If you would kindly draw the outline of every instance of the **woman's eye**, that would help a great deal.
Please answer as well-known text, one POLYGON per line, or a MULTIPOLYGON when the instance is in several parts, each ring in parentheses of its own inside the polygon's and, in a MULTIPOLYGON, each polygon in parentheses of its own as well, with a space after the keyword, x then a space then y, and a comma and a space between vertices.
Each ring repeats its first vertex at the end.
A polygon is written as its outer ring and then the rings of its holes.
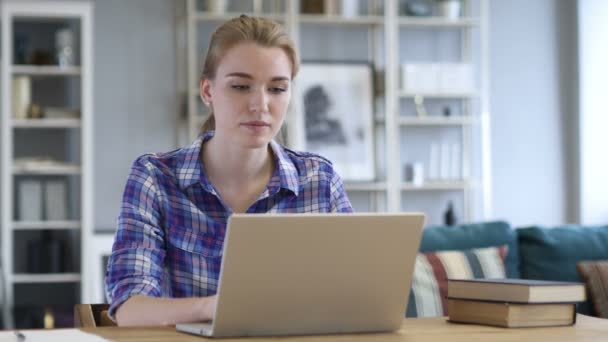
POLYGON ((281 93, 285 92, 287 89, 279 87, 273 87, 269 89, 270 91, 270 92, 278 94, 281 93))
POLYGON ((245 85, 232 85, 231 87, 236 90, 243 91, 248 90, 249 88, 249 86, 245 85))

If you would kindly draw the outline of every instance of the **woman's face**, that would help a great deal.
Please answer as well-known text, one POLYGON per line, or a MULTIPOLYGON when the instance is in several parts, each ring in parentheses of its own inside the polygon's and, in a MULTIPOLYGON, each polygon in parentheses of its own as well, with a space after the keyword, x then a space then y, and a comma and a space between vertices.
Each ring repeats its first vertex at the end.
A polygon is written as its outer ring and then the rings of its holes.
POLYGON ((221 136, 225 139, 233 140, 241 146, 252 148, 264 147, 278 132, 285 118, 291 94, 290 86, 292 66, 287 54, 280 48, 270 47, 262 47, 254 43, 241 43, 229 49, 220 61, 214 81, 206 79, 201 82, 201 95, 204 101, 212 106, 215 118, 216 136, 221 136))

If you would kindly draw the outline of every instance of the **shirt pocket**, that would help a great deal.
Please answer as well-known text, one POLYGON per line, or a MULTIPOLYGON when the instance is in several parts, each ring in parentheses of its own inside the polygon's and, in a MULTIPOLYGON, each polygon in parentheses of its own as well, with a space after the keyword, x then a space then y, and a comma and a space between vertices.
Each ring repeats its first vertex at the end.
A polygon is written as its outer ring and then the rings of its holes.
POLYGON ((169 241, 172 246, 186 252, 212 258, 221 257, 223 253, 223 246, 224 238, 216 235, 197 231, 187 228, 179 226, 171 226, 169 230, 169 241))

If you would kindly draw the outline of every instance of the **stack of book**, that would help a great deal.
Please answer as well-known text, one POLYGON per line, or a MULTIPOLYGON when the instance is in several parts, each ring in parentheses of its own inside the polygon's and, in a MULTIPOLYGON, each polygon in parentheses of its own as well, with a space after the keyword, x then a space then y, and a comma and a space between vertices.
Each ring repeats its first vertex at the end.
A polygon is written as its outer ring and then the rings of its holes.
POLYGON ((585 285, 581 283, 561 282, 518 279, 473 279, 469 280, 451 279, 448 282, 448 310, 449 320, 453 322, 481 324, 505 327, 532 327, 573 325, 576 320, 576 304, 585 300, 585 285))

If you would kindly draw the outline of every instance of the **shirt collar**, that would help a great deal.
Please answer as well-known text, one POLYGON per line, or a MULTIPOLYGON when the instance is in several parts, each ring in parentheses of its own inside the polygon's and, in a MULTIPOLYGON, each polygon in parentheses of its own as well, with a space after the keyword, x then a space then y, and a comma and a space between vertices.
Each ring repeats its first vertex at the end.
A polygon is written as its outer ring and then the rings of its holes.
POLYGON ((299 188, 299 178, 297 169, 293 162, 283 147, 273 140, 271 140, 270 145, 276 161, 277 165, 279 180, 280 187, 292 191, 297 197, 299 188))
MULTIPOLYGON (((214 136, 214 131, 207 131, 198 137, 191 145, 185 147, 181 150, 182 155, 177 166, 176 171, 179 186, 182 190, 198 182, 200 182, 207 191, 211 192, 215 191, 201 168, 201 150, 203 142, 208 140, 214 136)), ((299 180, 297 169, 291 159, 287 154, 283 147, 273 140, 270 142, 271 150, 277 163, 273 177, 276 177, 278 170, 279 183, 280 187, 291 191, 298 196, 299 180)))

